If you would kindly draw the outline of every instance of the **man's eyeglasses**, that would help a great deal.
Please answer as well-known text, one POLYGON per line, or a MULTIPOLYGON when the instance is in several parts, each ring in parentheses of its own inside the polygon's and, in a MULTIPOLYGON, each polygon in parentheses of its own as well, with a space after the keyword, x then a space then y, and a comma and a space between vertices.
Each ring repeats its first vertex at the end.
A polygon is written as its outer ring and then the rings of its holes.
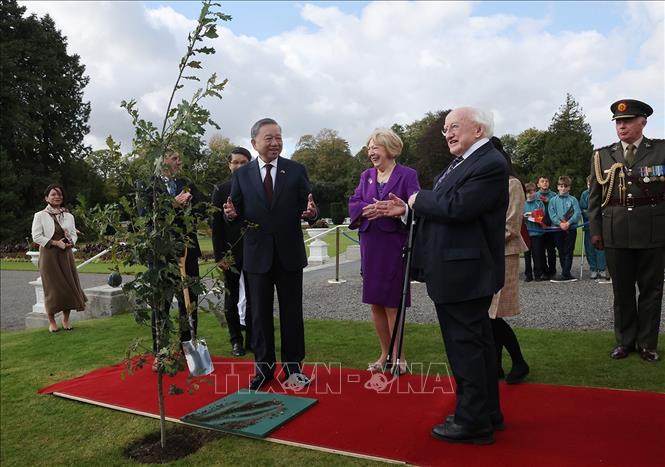
POLYGON ((460 124, 458 123, 454 123, 449 126, 450 127, 445 127, 441 130, 441 134, 445 137, 450 131, 456 131, 460 128, 460 124))

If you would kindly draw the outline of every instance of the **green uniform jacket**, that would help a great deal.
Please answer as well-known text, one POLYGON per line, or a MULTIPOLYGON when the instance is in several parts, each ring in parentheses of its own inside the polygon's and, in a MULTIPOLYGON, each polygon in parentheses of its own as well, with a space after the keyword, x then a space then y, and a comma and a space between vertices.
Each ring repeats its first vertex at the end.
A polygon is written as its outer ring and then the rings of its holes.
POLYGON ((612 201, 620 199, 619 186, 619 175, 617 171, 610 204, 601 208, 603 200, 603 187, 598 181, 592 156, 591 165, 591 181, 588 210, 591 235, 602 235, 605 248, 655 248, 665 246, 665 202, 662 197, 665 190, 665 177, 649 176, 649 183, 645 182, 639 168, 665 165, 665 140, 650 140, 644 137, 637 150, 634 162, 631 167, 626 167, 622 146, 620 142, 598 149, 603 179, 608 176, 607 170, 615 163, 625 164, 622 169, 625 175, 626 198, 643 199, 647 197, 657 197, 660 201, 655 205, 648 204, 631 207, 613 204, 612 201))

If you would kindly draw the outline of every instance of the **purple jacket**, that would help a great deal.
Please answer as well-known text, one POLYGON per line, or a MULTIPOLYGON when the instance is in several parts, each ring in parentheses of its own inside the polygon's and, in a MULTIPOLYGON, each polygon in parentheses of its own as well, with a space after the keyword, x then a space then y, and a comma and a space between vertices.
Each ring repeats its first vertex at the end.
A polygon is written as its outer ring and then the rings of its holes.
MULTIPOLYGON (((380 218, 370 221, 362 217, 362 208, 373 203, 375 199, 386 200, 390 192, 406 201, 410 195, 420 190, 416 171, 400 165, 396 165, 380 196, 377 187, 377 170, 372 167, 361 174, 359 184, 349 202, 349 216, 351 220, 350 229, 359 229, 361 257, 361 271, 363 279, 363 303, 380 305, 395 308, 399 306, 404 274, 404 262, 402 258, 402 250, 407 238, 407 229, 400 219, 380 218)), ((407 297, 406 307, 410 305, 410 297, 407 297)))
POLYGON ((378 229, 389 232, 396 232, 402 225, 401 221, 389 218, 379 218, 371 222, 361 217, 363 207, 373 203, 374 198, 381 200, 388 199, 388 194, 392 193, 406 201, 411 194, 418 192, 420 188, 416 170, 397 164, 383 190, 383 196, 379 197, 377 178, 377 168, 366 169, 361 175, 359 184, 350 198, 348 203, 349 215, 351 222, 349 228, 354 229, 358 228, 361 233, 368 230, 371 224, 378 229))

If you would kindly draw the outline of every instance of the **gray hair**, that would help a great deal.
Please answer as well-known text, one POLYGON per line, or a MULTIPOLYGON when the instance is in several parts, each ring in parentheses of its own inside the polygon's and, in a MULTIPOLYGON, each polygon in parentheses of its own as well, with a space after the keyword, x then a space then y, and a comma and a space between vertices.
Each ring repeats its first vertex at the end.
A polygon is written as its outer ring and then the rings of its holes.
POLYGON ((278 126, 281 132, 281 127, 274 119, 270 118, 264 118, 259 120, 252 126, 251 131, 251 139, 255 139, 259 131, 262 126, 267 125, 273 124, 278 126))
POLYGON ((468 107, 468 118, 472 121, 478 124, 482 127, 483 131, 483 137, 490 138, 494 135, 494 121, 492 112, 472 107, 468 107))

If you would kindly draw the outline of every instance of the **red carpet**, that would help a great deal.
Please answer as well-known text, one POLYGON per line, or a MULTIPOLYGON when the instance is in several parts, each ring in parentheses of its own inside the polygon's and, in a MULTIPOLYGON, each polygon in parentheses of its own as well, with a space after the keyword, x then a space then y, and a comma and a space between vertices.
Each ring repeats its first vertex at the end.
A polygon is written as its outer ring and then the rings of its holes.
MULTIPOLYGON (((511 386, 501 385, 502 406, 506 421, 506 430, 495 434, 496 444, 488 446, 454 445, 435 440, 430 435, 431 427, 454 409, 454 398, 449 379, 411 375, 404 376, 389 388, 378 391, 369 386, 370 373, 361 370, 315 367, 309 366, 306 373, 315 375, 314 384, 301 393, 283 390, 275 380, 268 389, 319 399, 319 403, 272 434, 270 440, 423 465, 462 466, 591 466, 651 466, 662 465, 665 458, 665 394, 643 392, 531 384, 511 386)), ((125 367, 116 365, 99 369, 80 377, 43 388, 40 393, 49 393, 146 415, 154 416, 157 412, 155 375, 148 366, 123 380, 120 375, 125 367)), ((247 385, 253 369, 253 364, 230 359, 214 358, 215 368, 214 378, 196 380, 200 387, 195 393, 166 397, 166 416, 176 420, 188 413, 247 385)), ((167 378, 166 387, 173 382, 184 387, 186 371, 173 378, 167 378)), ((380 383, 376 374, 372 382, 380 383)))

